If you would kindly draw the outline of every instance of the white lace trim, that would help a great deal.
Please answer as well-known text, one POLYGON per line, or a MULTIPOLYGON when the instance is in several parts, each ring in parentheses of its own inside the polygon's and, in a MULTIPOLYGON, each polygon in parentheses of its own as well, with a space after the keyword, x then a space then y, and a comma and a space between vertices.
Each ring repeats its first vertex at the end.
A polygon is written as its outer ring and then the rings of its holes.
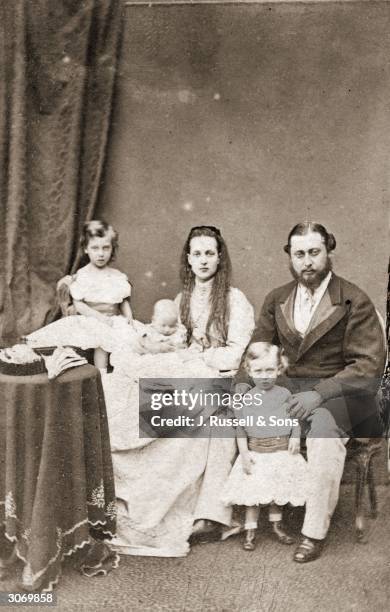
POLYGON ((5 515, 6 519, 9 518, 13 518, 17 519, 16 510, 16 504, 13 495, 11 491, 9 491, 6 495, 4 504, 5 506, 5 515))
MULTIPOLYGON (((83 525, 88 524, 94 527, 99 525, 103 526, 105 522, 99 521, 91 521, 86 519, 76 524, 71 528, 63 532, 61 528, 57 527, 57 538, 56 540, 57 552, 48 562, 45 567, 34 574, 31 569, 31 567, 27 560, 20 552, 17 545, 18 540, 17 536, 11 536, 5 532, 5 537, 10 541, 16 543, 15 550, 17 556, 25 565, 23 572, 23 580, 28 579, 27 585, 33 585, 48 569, 52 565, 56 562, 61 554, 61 556, 58 573, 54 580, 50 581, 48 586, 41 591, 46 592, 50 592, 57 583, 61 575, 61 568, 62 562, 65 556, 70 556, 91 542, 91 538, 84 540, 79 544, 77 544, 68 550, 61 553, 63 538, 71 534, 83 525)), ((31 530, 27 527, 21 536, 28 541, 31 530)), ((113 570, 118 567, 120 558, 117 553, 113 562, 113 570)), ((114 537, 114 534, 108 530, 101 530, 105 534, 114 537)), ((102 562, 95 566, 91 569, 100 569, 102 562)), ((107 574, 107 570, 101 570, 100 573, 107 574)), ((9 515, 13 518, 17 518, 15 515, 9 515)), ((3 506, 6 503, 0 502, 3 506)), ((83 574, 87 575, 84 571, 83 574)))
POLYGON ((117 511, 116 504, 114 500, 108 503, 105 508, 105 494, 104 483, 101 479, 99 486, 92 490, 91 496, 91 500, 87 501, 87 505, 95 506, 101 509, 105 509, 105 514, 107 516, 114 521, 117 515, 117 511))
POLYGON ((93 490, 91 494, 91 501, 87 501, 87 505, 91 505, 96 506, 99 508, 104 508, 105 506, 105 499, 104 484, 103 480, 101 480, 99 486, 94 489, 93 490))

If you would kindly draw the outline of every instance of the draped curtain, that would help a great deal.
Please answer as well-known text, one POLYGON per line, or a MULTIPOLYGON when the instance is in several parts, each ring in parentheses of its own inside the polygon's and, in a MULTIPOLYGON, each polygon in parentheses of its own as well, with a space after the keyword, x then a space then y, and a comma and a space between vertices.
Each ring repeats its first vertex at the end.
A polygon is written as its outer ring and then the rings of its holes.
POLYGON ((55 310, 55 286, 57 280, 77 265, 77 246, 82 224, 92 217, 101 183, 110 121, 121 24, 121 2, 116 0, 14 0, 0 4, 0 336, 3 343, 34 330, 53 317, 55 310))

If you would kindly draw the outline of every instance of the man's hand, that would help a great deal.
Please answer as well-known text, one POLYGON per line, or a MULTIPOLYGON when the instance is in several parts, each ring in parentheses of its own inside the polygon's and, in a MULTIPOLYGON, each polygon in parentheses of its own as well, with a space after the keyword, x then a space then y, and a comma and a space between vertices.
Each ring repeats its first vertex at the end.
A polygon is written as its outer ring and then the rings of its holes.
POLYGON ((304 420, 313 413, 313 411, 321 405, 323 401, 319 393, 315 391, 307 391, 303 392, 297 393, 291 396, 288 401, 288 414, 292 417, 304 420))
POLYGON ((254 463, 254 459, 250 453, 251 452, 248 452, 241 454, 243 469, 244 469, 244 473, 248 475, 252 473, 252 466, 254 463))
POLYGON ((288 451, 289 453, 294 455, 299 453, 300 451, 300 438, 292 437, 290 437, 288 445, 288 451))

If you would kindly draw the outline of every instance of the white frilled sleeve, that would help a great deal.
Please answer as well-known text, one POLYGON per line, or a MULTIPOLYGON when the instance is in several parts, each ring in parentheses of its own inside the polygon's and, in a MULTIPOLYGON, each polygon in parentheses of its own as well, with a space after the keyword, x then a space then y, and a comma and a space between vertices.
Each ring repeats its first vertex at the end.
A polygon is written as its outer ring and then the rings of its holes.
POLYGON ((72 280, 69 286, 70 293, 73 299, 77 301, 83 301, 85 297, 85 295, 86 285, 81 282, 80 281, 76 274, 72 279, 72 280))
POLYGON ((110 269, 99 277, 92 275, 86 269, 80 269, 73 278, 69 288, 71 295, 74 300, 100 303, 119 304, 131 295, 131 286, 125 274, 115 269, 110 269))
POLYGON ((228 334, 226 346, 211 348, 204 351, 204 360, 207 366, 220 370, 235 370, 239 367, 242 356, 250 340, 255 326, 254 309, 243 293, 238 288, 231 288, 230 293, 230 316, 228 334))

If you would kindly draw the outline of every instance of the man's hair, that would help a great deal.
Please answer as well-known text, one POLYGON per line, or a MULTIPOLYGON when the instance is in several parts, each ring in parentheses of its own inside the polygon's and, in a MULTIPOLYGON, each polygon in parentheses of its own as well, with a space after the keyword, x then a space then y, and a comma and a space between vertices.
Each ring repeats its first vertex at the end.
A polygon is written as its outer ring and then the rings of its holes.
POLYGON ((324 226, 318 223, 306 221, 298 224, 293 227, 289 234, 287 243, 284 247, 284 251, 290 255, 291 244, 291 240, 293 236, 301 236, 305 235, 309 233, 319 233, 323 240, 328 253, 332 251, 336 248, 336 240, 333 234, 328 232, 324 226))

